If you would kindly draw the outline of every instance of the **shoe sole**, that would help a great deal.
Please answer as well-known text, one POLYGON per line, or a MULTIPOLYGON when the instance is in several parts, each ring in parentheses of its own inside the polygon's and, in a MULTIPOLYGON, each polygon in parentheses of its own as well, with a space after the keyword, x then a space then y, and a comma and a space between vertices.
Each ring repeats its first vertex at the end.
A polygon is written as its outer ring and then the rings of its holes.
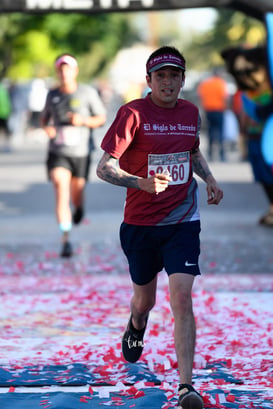
POLYGON ((204 407, 202 398, 197 395, 196 393, 192 392, 190 392, 183 398, 181 403, 178 404, 178 408, 185 409, 203 409, 204 407))

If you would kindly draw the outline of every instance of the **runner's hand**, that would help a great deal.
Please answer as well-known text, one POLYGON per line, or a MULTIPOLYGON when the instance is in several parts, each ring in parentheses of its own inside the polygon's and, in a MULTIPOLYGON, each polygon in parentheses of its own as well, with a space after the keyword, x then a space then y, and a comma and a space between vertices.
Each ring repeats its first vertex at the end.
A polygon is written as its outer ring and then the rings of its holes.
POLYGON ((56 128, 53 126, 46 126, 45 125, 44 130, 49 138, 52 139, 56 137, 56 128))
POLYGON ((219 204, 220 202, 223 198, 223 192, 216 183, 208 183, 207 186, 207 190, 208 198, 207 202, 209 205, 212 204, 219 204))
POLYGON ((168 175, 158 173, 148 178, 139 179, 138 182, 140 189, 152 194, 156 193, 157 194, 158 194, 166 190, 170 181, 173 179, 168 175))
POLYGON ((71 125, 76 126, 84 126, 85 124, 85 120, 80 114, 73 112, 68 112, 67 115, 69 120, 71 124, 71 125))

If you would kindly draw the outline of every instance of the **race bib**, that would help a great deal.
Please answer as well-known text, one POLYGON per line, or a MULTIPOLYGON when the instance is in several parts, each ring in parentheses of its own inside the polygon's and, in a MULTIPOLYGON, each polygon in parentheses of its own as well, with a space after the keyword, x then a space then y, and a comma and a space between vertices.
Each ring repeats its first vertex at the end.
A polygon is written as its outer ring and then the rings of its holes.
POLYGON ((148 178, 158 173, 162 173, 169 174, 173 180, 169 182, 169 185, 174 185, 183 184, 187 183, 189 178, 190 162, 190 151, 185 152, 162 154, 148 154, 148 178))
POLYGON ((55 143, 59 145, 71 146, 75 146, 79 144, 79 132, 76 127, 70 126, 65 126, 58 128, 57 135, 57 136, 55 140, 55 143))

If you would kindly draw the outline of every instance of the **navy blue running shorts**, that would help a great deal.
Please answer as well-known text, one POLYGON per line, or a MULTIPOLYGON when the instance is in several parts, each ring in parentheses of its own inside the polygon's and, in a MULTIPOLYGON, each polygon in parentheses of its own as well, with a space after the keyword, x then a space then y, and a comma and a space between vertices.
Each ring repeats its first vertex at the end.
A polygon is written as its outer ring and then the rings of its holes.
POLYGON ((130 274, 133 282, 138 285, 145 285, 152 281, 159 272, 164 268, 168 275, 176 273, 184 273, 194 275, 200 275, 199 263, 200 247, 200 221, 193 221, 173 225, 161 226, 148 226, 130 225, 123 222, 120 227, 120 239, 122 248, 128 260, 130 274))
POLYGON ((91 161, 90 155, 82 157, 78 157, 64 156, 65 155, 49 152, 48 155, 46 164, 47 166, 48 176, 50 180, 49 174, 51 170, 57 167, 61 167, 70 170, 72 177, 83 178, 88 179, 89 172, 91 161))

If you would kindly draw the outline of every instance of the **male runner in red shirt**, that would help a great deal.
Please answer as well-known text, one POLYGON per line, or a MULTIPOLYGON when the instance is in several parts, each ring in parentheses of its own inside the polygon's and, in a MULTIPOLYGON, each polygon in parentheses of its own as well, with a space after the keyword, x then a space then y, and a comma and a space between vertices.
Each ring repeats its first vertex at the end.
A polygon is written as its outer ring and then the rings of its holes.
POLYGON ((101 147, 105 151, 97 167, 97 175, 107 182, 127 188, 127 192, 123 223, 120 229, 121 244, 128 260, 134 293, 131 302, 131 316, 122 340, 122 351, 125 359, 130 362, 135 362, 140 358, 143 348, 143 340, 149 313, 156 301, 157 275, 164 267, 169 277, 170 301, 175 323, 175 344, 180 380, 178 404, 183 408, 202 409, 203 405, 201 396, 192 386, 192 374, 195 344, 195 322, 193 313, 191 291, 195 276, 200 274, 198 262, 200 250, 200 224, 198 206, 198 187, 193 175, 193 171, 207 183, 208 204, 219 204, 224 194, 218 186, 199 148, 199 139, 200 119, 197 107, 191 103, 178 97, 185 78, 185 59, 178 50, 172 47, 162 47, 151 54, 147 62, 147 84, 152 90, 145 98, 131 101, 120 108, 114 121, 103 139, 101 147))

